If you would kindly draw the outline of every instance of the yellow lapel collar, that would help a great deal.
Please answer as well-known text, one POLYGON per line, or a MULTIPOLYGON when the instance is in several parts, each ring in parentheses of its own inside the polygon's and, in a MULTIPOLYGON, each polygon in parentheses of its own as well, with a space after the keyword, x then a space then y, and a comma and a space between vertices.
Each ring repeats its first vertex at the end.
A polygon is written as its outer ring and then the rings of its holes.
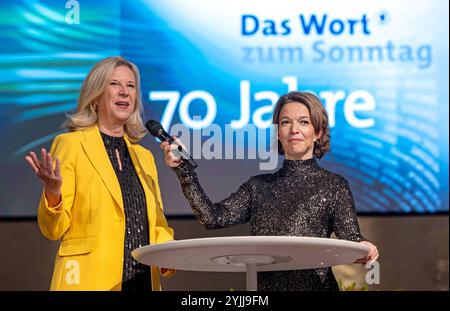
POLYGON ((120 185, 103 143, 98 126, 94 126, 83 131, 85 139, 82 143, 83 148, 89 159, 96 170, 119 207, 123 210, 124 209, 122 195, 120 185))
MULTIPOLYGON (((149 172, 150 163, 144 163, 144 161, 150 161, 149 157, 145 155, 145 151, 142 151, 137 144, 132 144, 127 136, 128 135, 124 135, 125 141, 134 167, 140 180, 144 190, 146 198, 147 204, 147 211, 151 229, 156 227, 156 210, 153 205, 147 202, 154 202, 158 204, 162 204, 159 199, 157 192, 152 192, 152 188, 157 189, 153 174, 149 172)), ((150 239, 151 243, 155 243, 155 235, 150 233, 150 239)))
POLYGON ((127 146, 134 166, 138 175, 147 175, 153 179, 155 178, 152 173, 151 175, 150 168, 150 163, 146 163, 143 161, 150 161, 149 157, 145 154, 145 151, 140 150, 139 146, 138 144, 134 144, 129 141, 129 139, 126 134, 124 135, 125 141, 127 146))
POLYGON ((139 177, 140 176, 142 175, 143 168, 144 169, 140 159, 143 157, 140 157, 138 153, 139 153, 138 149, 137 149, 135 144, 132 144, 129 140, 128 136, 125 134, 124 136, 125 142, 127 146, 133 165, 139 177))

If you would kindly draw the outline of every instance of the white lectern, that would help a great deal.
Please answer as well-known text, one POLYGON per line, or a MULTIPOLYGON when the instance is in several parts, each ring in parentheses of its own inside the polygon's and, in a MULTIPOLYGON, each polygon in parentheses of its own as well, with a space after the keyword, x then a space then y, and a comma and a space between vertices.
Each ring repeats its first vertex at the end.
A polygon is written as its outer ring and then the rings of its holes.
POLYGON ((257 271, 266 271, 297 270, 327 267, 344 264, 352 263, 357 259, 367 256, 368 252, 368 246, 359 243, 343 240, 323 238, 284 236, 238 236, 234 237, 221 237, 179 240, 158 244, 145 246, 134 250, 132 254, 135 259, 143 264, 180 270, 199 271, 232 272, 246 272, 247 282, 247 290, 257 290, 257 271))

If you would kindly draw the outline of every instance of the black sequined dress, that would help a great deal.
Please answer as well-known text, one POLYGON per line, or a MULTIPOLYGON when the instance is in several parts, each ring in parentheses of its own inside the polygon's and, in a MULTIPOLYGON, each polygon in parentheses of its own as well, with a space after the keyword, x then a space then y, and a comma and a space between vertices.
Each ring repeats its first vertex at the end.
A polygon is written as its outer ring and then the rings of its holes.
POLYGON ((134 167, 127 147, 123 137, 114 137, 101 133, 102 139, 111 162, 119 182, 122 194, 125 216, 126 219, 125 224, 124 254, 123 263, 122 291, 130 291, 151 290, 151 272, 150 267, 137 262, 130 253, 135 249, 149 244, 148 222, 145 193, 134 167), (120 168, 117 156, 117 152, 121 160, 122 168, 120 168))
MULTIPOLYGON (((290 236, 319 237, 328 238, 334 232, 338 238, 353 241, 359 241, 366 240, 361 236, 352 195, 347 180, 318 166, 317 162, 314 158, 306 160, 284 160, 282 168, 273 174, 265 174, 252 177, 239 188, 235 193, 218 203, 213 203, 204 192, 193 169, 188 164, 183 163, 174 170, 180 181, 184 195, 189 202, 198 221, 208 229, 223 228, 243 223, 250 222, 251 235, 290 236)), ((333 291, 340 290, 330 267, 318 269, 269 272, 258 272, 258 290, 322 290, 333 291)))

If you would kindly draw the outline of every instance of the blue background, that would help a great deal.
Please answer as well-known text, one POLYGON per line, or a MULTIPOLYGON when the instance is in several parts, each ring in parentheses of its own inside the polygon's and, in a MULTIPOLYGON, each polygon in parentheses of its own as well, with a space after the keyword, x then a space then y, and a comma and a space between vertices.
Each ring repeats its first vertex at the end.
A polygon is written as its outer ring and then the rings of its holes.
MULTIPOLYGON (((146 117, 162 120, 167 105, 166 101, 151 100, 152 93, 164 91, 176 92, 182 98, 194 90, 210 93, 218 107, 214 122, 222 127, 240 117, 240 83, 245 80, 250 82, 250 117, 261 107, 273 104, 270 100, 255 100, 256 92, 270 91, 280 95, 289 91, 282 77, 296 77, 297 89, 313 91, 326 103, 326 92, 343 92, 346 98, 355 91, 362 91, 374 98, 374 110, 354 113, 358 119, 373 119, 375 125, 363 128, 352 125, 344 114, 344 99, 337 101, 335 111, 335 124, 332 129, 332 150, 319 164, 349 179, 359 213, 425 213, 448 212, 448 105, 448 1, 314 1, 199 1, 180 1, 79 1, 79 23, 70 23, 73 1, 54 1, 1 1, 0 6, 0 139, 1 143, 0 216, 35 216, 41 186, 24 161, 25 154, 42 146, 49 147, 53 137, 63 131, 60 126, 64 120, 64 114, 74 109, 82 81, 95 62, 107 56, 121 55, 138 65, 141 73, 142 91, 146 117), (314 16, 319 21, 326 16, 323 33, 302 31, 299 15, 309 20, 314 16), (261 27, 252 35, 243 35, 242 15, 252 15, 258 18, 261 27), (323 42, 322 49, 330 53, 322 60, 312 47, 318 42, 323 42), (280 54, 280 49, 294 48, 303 52, 291 58, 280 54), (383 56, 370 58, 367 46, 379 46, 383 56), (274 22, 278 35, 265 35, 262 28, 274 22), (348 47, 361 49, 362 57, 349 56, 348 47), (283 35, 282 20, 288 20, 291 33, 283 35), (388 43, 395 46, 392 57, 388 57, 385 47, 388 43), (367 17, 369 34, 363 31, 362 16, 367 17), (349 19, 358 21, 352 33, 349 28, 349 19), (335 30, 344 25, 342 34, 335 30), (410 48, 411 54, 400 51, 410 48), (430 52, 425 58, 425 46, 430 52), (245 57, 250 50, 252 57, 245 57)), ((225 197, 253 174, 257 174, 256 160, 221 160, 208 161, 200 159, 200 176, 206 190, 217 200, 225 197), (222 176, 222 183, 217 181, 217 176, 222 176), (208 173, 214 168, 214 176, 208 173)), ((160 166, 161 187, 167 215, 190 214, 171 171, 160 166)), ((190 102, 189 115, 206 116, 205 103, 199 99, 190 102)), ((153 140, 146 138, 142 143, 158 157, 160 151, 153 140)), ((180 122, 178 104, 172 119, 164 124, 167 128, 180 122)))

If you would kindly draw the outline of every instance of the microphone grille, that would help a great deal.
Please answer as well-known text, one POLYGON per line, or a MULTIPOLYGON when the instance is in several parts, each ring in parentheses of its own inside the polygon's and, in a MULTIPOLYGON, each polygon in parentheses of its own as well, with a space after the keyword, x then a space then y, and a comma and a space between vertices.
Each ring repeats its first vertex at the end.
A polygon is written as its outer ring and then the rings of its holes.
POLYGON ((157 121, 152 119, 148 121, 147 121, 145 125, 147 129, 151 135, 157 137, 163 129, 162 125, 157 121))

